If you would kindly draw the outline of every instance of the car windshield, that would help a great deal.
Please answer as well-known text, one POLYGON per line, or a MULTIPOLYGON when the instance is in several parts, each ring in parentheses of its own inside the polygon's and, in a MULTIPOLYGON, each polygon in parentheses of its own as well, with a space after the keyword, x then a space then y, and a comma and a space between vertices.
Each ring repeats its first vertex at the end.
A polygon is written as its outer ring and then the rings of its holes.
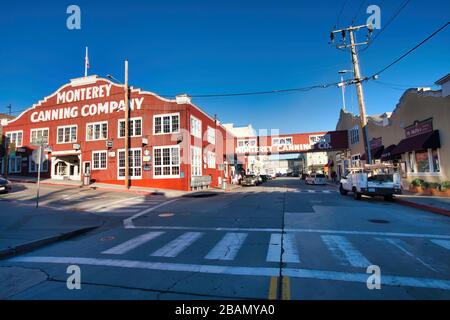
POLYGON ((321 174, 317 174, 316 177, 317 178, 325 178, 325 175, 321 174))

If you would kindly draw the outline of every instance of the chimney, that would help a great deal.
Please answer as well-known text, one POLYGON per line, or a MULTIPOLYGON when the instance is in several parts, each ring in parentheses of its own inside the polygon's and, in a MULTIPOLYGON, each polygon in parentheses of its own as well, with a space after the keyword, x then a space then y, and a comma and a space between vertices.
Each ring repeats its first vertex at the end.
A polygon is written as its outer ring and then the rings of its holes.
POLYGON ((176 96, 176 103, 179 104, 190 104, 191 102, 191 97, 187 94, 181 94, 176 96))

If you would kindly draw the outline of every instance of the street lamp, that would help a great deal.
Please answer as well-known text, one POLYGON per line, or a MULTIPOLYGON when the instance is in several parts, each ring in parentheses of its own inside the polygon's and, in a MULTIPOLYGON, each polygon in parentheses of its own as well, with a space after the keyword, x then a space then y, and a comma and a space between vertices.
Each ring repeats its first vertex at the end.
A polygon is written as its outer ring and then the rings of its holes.
POLYGON ((108 73, 107 78, 108 78, 124 86, 125 101, 124 106, 125 104, 125 147, 124 145, 125 153, 124 157, 125 163, 125 182, 124 180, 125 189, 128 190, 129 188, 129 96, 130 90, 129 92, 128 77, 128 60, 125 60, 125 84, 123 84, 118 80, 114 77, 108 73))

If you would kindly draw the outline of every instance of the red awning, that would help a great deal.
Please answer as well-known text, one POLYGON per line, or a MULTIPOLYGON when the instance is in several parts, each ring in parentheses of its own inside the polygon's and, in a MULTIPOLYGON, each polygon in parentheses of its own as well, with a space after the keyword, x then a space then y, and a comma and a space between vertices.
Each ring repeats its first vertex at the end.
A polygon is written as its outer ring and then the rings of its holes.
POLYGON ((413 151, 427 150, 429 148, 440 148, 440 141, 439 130, 435 130, 431 132, 404 139, 400 141, 400 142, 391 152, 392 155, 397 155, 413 151))

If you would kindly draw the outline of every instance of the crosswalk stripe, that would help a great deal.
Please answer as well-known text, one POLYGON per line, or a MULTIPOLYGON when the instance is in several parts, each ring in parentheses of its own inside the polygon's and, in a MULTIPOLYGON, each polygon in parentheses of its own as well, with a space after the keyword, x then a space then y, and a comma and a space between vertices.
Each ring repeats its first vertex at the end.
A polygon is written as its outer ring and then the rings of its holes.
POLYGON ((137 209, 125 209, 117 208, 114 208, 110 209, 105 209, 97 211, 97 212, 104 213, 108 212, 111 213, 134 213, 139 210, 137 209))
POLYGON ((388 238, 375 238, 378 240, 385 241, 389 243, 397 248, 405 254, 410 257, 416 260, 429 269, 433 271, 438 272, 437 270, 427 263, 420 258, 415 256, 414 254, 407 250, 407 246, 405 242, 404 241, 400 239, 388 238))
POLYGON ((348 262, 351 266, 358 267, 366 267, 372 264, 356 249, 354 247, 344 236, 324 235, 320 236, 324 242, 333 255, 342 262, 348 262))
POLYGON ((233 260, 247 237, 249 233, 227 233, 222 239, 205 257, 205 259, 228 260, 233 260))
POLYGON ((448 240, 434 239, 430 240, 437 245, 442 247, 448 250, 450 250, 450 241, 448 240))
MULTIPOLYGON (((295 242, 295 238, 293 234, 285 234, 283 237, 283 250, 284 248, 282 259, 283 262, 299 263, 300 261, 296 248, 295 242)), ((271 262, 280 262, 282 235, 280 234, 271 234, 268 252, 267 253, 266 261, 271 262)))
POLYGON ((102 254, 114 254, 118 255, 123 254, 145 243, 146 242, 151 240, 159 236, 165 232, 160 231, 162 232, 151 232, 141 235, 116 246, 102 252, 102 254))
POLYGON ((166 245, 151 254, 151 256, 166 257, 175 257, 183 251, 204 234, 201 232, 187 232, 170 242, 166 245))

